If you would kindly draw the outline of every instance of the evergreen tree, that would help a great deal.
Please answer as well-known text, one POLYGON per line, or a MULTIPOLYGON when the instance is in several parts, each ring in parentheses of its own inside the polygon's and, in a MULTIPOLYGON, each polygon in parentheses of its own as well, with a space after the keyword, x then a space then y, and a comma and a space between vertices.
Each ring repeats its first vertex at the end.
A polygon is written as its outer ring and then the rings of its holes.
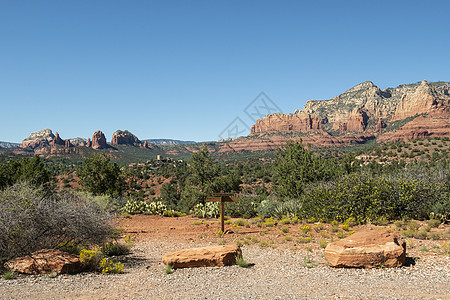
POLYGON ((274 176, 278 185, 278 194, 279 198, 296 199, 300 198, 306 184, 316 181, 330 179, 333 175, 334 172, 330 165, 322 158, 314 156, 309 149, 303 148, 301 141, 294 143, 292 141, 288 141, 284 147, 280 151, 275 164, 274 176))
POLYGON ((85 165, 78 170, 77 173, 80 180, 80 185, 87 191, 96 195, 107 194, 115 196, 122 194, 125 187, 125 180, 119 165, 111 162, 109 157, 104 153, 92 155, 90 158, 85 158, 85 165))

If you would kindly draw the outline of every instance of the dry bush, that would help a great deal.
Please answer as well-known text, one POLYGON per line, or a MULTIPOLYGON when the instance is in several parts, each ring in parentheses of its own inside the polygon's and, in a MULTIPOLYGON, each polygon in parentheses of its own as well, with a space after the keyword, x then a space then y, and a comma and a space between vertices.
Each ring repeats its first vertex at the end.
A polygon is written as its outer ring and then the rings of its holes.
POLYGON ((86 201, 79 195, 72 193, 47 194, 44 189, 36 187, 28 183, 21 182, 0 191, 0 262, 16 257, 26 255, 43 248, 53 248, 62 243, 66 242, 95 244, 99 245, 105 242, 111 234, 113 229, 111 216, 102 209, 93 201, 86 201))

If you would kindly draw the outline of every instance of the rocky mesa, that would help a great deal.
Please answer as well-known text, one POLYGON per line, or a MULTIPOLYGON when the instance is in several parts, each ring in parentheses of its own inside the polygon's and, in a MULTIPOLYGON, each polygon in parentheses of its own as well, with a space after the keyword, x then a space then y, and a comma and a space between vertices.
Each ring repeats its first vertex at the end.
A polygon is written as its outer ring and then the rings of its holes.
POLYGON ((289 114, 279 113, 267 115, 252 126, 250 135, 232 141, 222 148, 220 152, 248 150, 248 151, 271 150, 280 146, 290 139, 297 139, 301 137, 305 143, 320 147, 339 146, 364 143, 369 140, 387 141, 406 140, 420 137, 445 136, 450 136, 450 82, 428 82, 424 80, 418 83, 401 85, 395 88, 381 89, 369 81, 364 82, 329 100, 309 100, 302 109, 289 114))

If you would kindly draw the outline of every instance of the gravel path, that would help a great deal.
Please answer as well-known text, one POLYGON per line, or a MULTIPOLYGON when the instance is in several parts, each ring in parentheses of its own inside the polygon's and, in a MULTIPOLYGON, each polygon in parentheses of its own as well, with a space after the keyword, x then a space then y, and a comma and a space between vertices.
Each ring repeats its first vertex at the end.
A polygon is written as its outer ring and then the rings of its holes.
POLYGON ((106 275, 87 273, 72 275, 62 275, 52 278, 45 276, 26 276, 11 280, 0 280, 0 299, 7 299, 450 299, 450 257, 429 255, 418 260, 415 265, 394 269, 338 269, 330 268, 323 264, 322 250, 314 250, 310 252, 303 250, 292 251, 284 249, 261 248, 255 245, 243 247, 243 254, 247 261, 254 264, 248 268, 237 267, 179 269, 167 276, 163 271, 164 267, 160 262, 162 255, 167 252, 180 249, 208 245, 203 244, 175 241, 170 238, 160 239, 147 239, 139 242, 133 249, 133 254, 127 258, 125 273, 118 275, 106 275), (319 265, 310 268, 304 266, 304 258, 307 254, 319 265))

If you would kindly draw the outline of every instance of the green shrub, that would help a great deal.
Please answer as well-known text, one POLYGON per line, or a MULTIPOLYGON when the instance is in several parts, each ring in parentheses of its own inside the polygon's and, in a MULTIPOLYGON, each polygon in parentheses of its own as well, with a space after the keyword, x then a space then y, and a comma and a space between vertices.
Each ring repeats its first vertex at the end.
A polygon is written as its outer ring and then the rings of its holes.
POLYGON ((194 215, 200 218, 216 218, 220 216, 220 212, 219 208, 218 203, 214 202, 207 202, 204 204, 200 203, 195 206, 192 212, 194 215))
POLYGON ((304 256, 303 261, 303 266, 307 268, 313 268, 317 266, 319 264, 313 260, 309 255, 305 255, 307 256, 304 256))
POLYGON ((428 225, 432 228, 436 228, 439 227, 440 223, 441 225, 441 221, 436 219, 432 219, 428 221, 428 225))
POLYGON ((108 242, 108 243, 102 246, 101 249, 104 255, 109 256, 116 256, 125 255, 130 253, 130 249, 129 245, 115 242, 108 242))
POLYGON ((324 226, 321 222, 320 224, 313 225, 313 229, 317 232, 321 232, 319 231, 323 230, 324 226))
POLYGON ((303 225, 305 226, 301 226, 301 228, 300 228, 303 234, 307 234, 309 232, 310 228, 310 226, 308 225, 303 225))
POLYGON ((297 200, 287 200, 289 201, 282 202, 278 202, 274 209, 272 213, 272 216, 278 219, 283 219, 284 217, 289 218, 295 218, 299 215, 300 215, 302 207, 301 202, 297 200))
POLYGON ((441 238, 441 234, 435 233, 431 233, 430 236, 431 239, 434 240, 439 240, 441 238))
POLYGON ((427 239, 428 235, 427 232, 423 231, 419 231, 414 234, 414 238, 419 239, 427 239))
POLYGON ((101 250, 100 249, 90 250, 86 249, 82 249, 80 252, 80 261, 86 270, 95 271, 99 269, 100 263, 104 256, 101 250))
POLYGON ((166 266, 164 270, 164 273, 167 275, 172 274, 174 271, 173 267, 169 264, 167 265, 166 266))
POLYGON ((363 173, 359 174, 353 173, 335 181, 313 186, 306 190, 301 199, 303 217, 311 217, 322 218, 328 221, 334 219, 343 221, 351 217, 359 223, 370 221, 376 221, 383 217, 389 220, 408 218, 427 218, 433 210, 436 203, 444 203, 441 209, 442 214, 448 214, 446 206, 449 201, 445 190, 446 186, 442 183, 392 177, 378 177, 363 173))
POLYGON ((100 261, 99 266, 100 272, 103 274, 109 273, 113 273, 118 274, 123 273, 124 267, 123 263, 119 262, 114 262, 112 259, 108 258, 104 258, 100 261))
POLYGON ((258 215, 256 209, 259 203, 259 197, 247 196, 238 196, 238 202, 232 202, 225 204, 225 214, 234 217, 242 217, 248 219, 252 218, 258 215))
POLYGON ((263 218, 268 218, 274 216, 274 213, 277 206, 278 202, 272 199, 265 199, 267 200, 263 200, 257 207, 256 210, 258 214, 259 215, 265 217, 263 218))
POLYGON ((81 243, 102 245, 113 232, 113 228, 110 215, 100 208, 98 204, 92 201, 86 201, 76 193, 64 192, 49 194, 42 189, 26 183, 19 183, 0 191, 0 261, 7 260, 15 257, 27 255, 35 251, 45 248, 56 248, 65 244, 75 246, 81 243))
POLYGON ((241 254, 240 257, 239 255, 236 262, 239 267, 247 268, 249 264, 248 263, 243 257, 241 254))
POLYGON ((239 219, 235 221, 234 222, 235 225, 240 226, 250 227, 249 223, 246 221, 242 219, 239 219))
POLYGON ((6 280, 14 279, 16 277, 16 273, 14 271, 9 270, 5 271, 2 275, 2 278, 6 280))

